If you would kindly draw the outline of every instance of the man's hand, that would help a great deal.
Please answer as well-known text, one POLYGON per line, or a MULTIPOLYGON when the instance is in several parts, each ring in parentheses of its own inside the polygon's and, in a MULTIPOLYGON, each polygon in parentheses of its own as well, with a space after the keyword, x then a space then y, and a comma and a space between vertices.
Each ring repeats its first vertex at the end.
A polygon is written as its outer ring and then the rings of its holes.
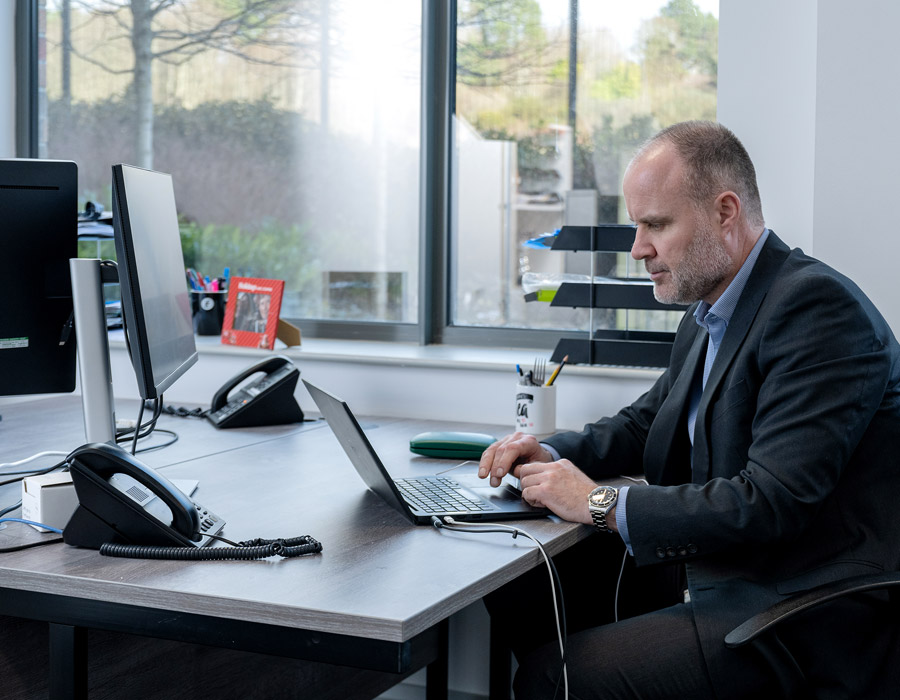
POLYGON ((503 477, 508 473, 512 472, 513 476, 519 476, 514 469, 522 464, 533 462, 551 462, 552 456, 538 442, 534 436, 517 432, 503 438, 489 446, 482 455, 479 466, 478 477, 483 478, 490 476, 490 484, 495 487, 499 486, 503 477))
POLYGON ((546 463, 530 463, 519 466, 518 471, 523 499, 533 506, 548 508, 563 519, 574 522, 593 524, 588 505, 588 497, 596 485, 592 480, 567 459, 562 459, 558 461, 546 463))

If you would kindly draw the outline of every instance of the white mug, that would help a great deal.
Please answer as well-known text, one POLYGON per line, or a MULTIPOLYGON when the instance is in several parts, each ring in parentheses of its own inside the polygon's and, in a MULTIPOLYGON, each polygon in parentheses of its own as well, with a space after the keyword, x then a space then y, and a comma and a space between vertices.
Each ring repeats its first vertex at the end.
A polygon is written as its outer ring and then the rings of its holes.
POLYGON ((556 431, 556 385, 538 386, 519 384, 516 387, 516 402, 515 430, 524 433, 538 435, 549 435, 556 431))

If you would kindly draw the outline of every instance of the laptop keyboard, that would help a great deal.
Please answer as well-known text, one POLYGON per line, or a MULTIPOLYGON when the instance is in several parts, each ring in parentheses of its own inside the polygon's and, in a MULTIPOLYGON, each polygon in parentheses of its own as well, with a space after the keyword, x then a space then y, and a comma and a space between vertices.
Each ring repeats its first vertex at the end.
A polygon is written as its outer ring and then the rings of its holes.
POLYGON ((489 511, 494 509, 491 505, 480 499, 474 500, 464 495, 459 484, 452 479, 445 477, 420 477, 409 479, 395 479, 395 483, 406 501, 414 508, 429 513, 451 513, 469 511, 489 511))

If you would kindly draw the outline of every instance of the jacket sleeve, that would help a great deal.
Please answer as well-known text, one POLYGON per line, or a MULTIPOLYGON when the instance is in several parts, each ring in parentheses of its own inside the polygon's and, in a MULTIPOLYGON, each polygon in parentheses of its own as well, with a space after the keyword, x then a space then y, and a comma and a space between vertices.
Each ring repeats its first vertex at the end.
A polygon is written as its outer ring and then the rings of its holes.
POLYGON ((680 373, 691 346, 699 330, 690 308, 680 323, 673 346, 669 367, 648 391, 615 415, 587 425, 579 432, 562 432, 543 440, 554 447, 562 457, 567 458, 594 480, 621 474, 638 474, 642 472, 645 447, 651 427, 680 373))

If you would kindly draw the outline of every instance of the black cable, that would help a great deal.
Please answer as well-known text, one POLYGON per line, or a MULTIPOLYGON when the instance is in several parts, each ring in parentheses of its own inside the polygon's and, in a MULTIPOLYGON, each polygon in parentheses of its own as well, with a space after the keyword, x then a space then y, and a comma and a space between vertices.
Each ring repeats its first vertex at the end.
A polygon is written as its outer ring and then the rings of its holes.
POLYGON ((117 434, 116 439, 117 444, 132 442, 131 455, 165 447, 177 441, 178 437, 174 432, 156 428, 156 424, 162 412, 162 394, 158 398, 141 402, 136 427, 127 429, 117 434), (152 434, 156 430, 167 433, 175 439, 161 445, 144 448, 140 450, 136 450, 137 442, 152 434), (152 404, 153 415, 147 423, 141 424, 144 411, 147 407, 147 402, 152 404))
POLYGON ((146 446, 137 450, 138 453, 142 453, 162 449, 173 444, 179 440, 179 435, 173 431, 167 429, 155 428, 153 432, 155 434, 165 434, 171 438, 167 441, 161 444, 146 446))
POLYGON ((15 510, 21 507, 23 501, 19 500, 16 504, 13 505, 0 510, 0 518, 15 510))
POLYGON ((64 461, 56 464, 50 467, 36 470, 32 470, 17 472, 7 472, 3 475, 19 475, 16 478, 0 481, 0 486, 2 486, 21 481, 25 476, 32 475, 39 475, 49 473, 62 467, 67 463, 64 461))
MULTIPOLYGON (((138 449, 136 453, 142 453, 162 449, 171 445, 179 440, 179 435, 172 430, 160 428, 155 428, 152 434, 165 434, 171 437, 169 440, 161 444, 145 446, 138 449)), ((128 443, 131 439, 131 428, 127 432, 117 436, 116 440, 117 444, 128 443)))
POLYGON ((145 408, 145 403, 141 402, 138 414, 137 423, 132 435, 131 453, 132 455, 136 454, 137 441, 140 437, 141 427, 141 421, 143 417, 143 413, 145 408))
POLYGON ((100 546, 100 554, 105 556, 161 560, 246 560, 261 559, 276 556, 289 558, 322 552, 322 544, 309 535, 299 537, 273 540, 257 539, 239 543, 236 547, 197 548, 193 547, 168 547, 133 545, 127 545, 108 543, 100 546))
POLYGON ((166 414, 181 418, 205 418, 209 411, 209 409, 204 409, 197 407, 191 409, 181 406, 176 407, 174 406, 168 405, 162 407, 162 412, 166 414))
POLYGON ((42 540, 26 544, 17 545, 10 547, 0 548, 0 553, 6 553, 52 544, 63 542, 62 536, 57 538, 42 540))

